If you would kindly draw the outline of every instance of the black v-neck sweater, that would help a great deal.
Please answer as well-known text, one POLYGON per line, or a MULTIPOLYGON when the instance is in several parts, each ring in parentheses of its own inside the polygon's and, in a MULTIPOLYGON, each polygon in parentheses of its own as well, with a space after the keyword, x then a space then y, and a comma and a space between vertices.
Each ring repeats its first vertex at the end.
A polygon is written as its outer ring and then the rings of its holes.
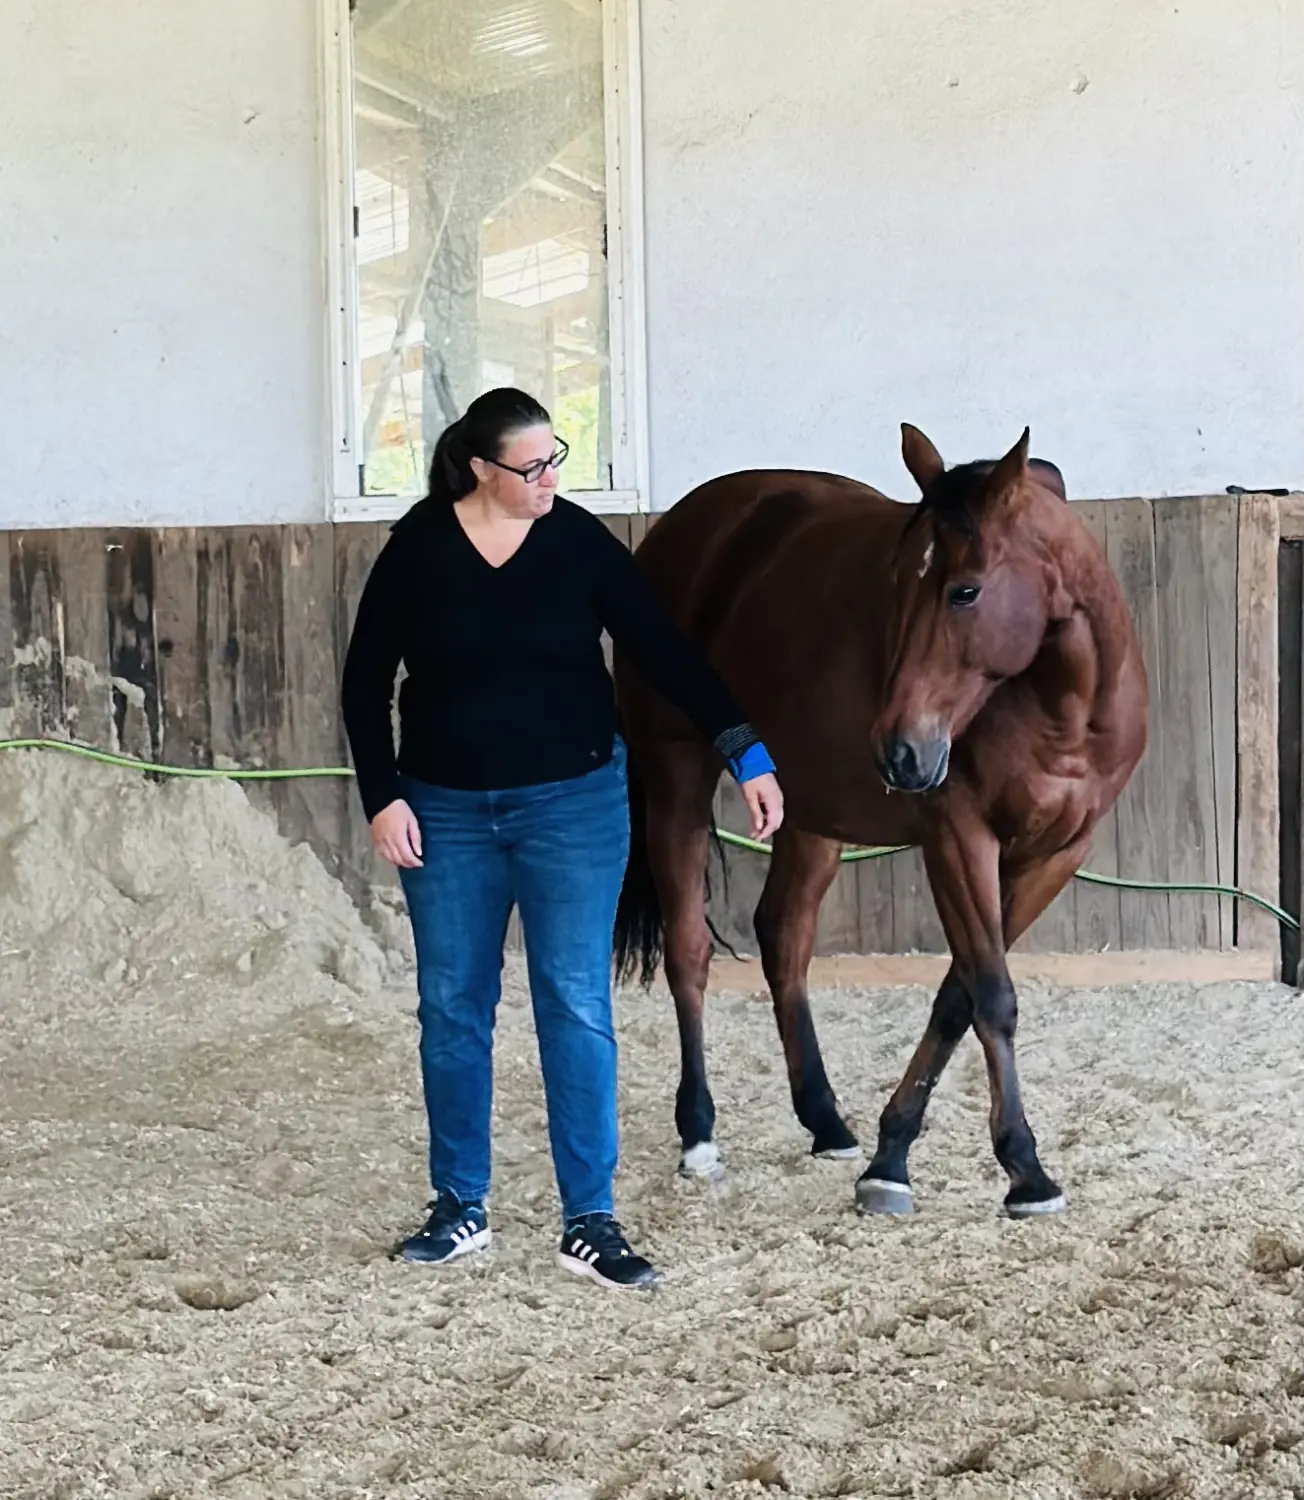
POLYGON ((608 762, 617 725, 613 686, 600 645, 603 629, 725 756, 735 756, 757 739, 725 685, 662 608, 630 552, 590 513, 558 496, 550 512, 533 523, 516 553, 496 569, 478 552, 449 504, 420 501, 392 529, 363 589, 343 671, 342 707, 363 806, 368 820, 400 795, 399 774, 455 789, 490 790, 570 779, 608 762), (400 749, 395 755, 391 713, 399 662, 408 670, 399 694, 400 749))

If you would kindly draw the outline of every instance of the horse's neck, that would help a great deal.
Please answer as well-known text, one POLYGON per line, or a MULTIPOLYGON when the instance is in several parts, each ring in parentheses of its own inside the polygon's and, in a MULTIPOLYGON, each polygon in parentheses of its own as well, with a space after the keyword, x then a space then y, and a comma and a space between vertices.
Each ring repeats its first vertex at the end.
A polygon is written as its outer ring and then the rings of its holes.
POLYGON ((1126 672, 1131 629, 1121 592, 1105 560, 1089 553, 1070 593, 1076 606, 1072 616, 1049 631, 1033 670, 1044 709, 1059 725, 1067 740, 1075 742, 1110 727, 1126 672))

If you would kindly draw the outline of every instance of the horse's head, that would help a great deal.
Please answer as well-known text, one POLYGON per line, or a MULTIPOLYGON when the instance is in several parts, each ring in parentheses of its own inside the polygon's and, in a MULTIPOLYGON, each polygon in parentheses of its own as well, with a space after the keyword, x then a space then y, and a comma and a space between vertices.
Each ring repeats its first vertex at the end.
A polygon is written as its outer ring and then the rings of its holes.
POLYGON ((1051 515, 1065 498, 1063 479, 1053 464, 1028 459, 1028 430, 1000 461, 971 463, 947 470, 935 447, 921 431, 903 423, 903 459, 922 491, 922 500, 902 533, 895 561, 895 610, 892 652, 881 709, 872 734, 872 749, 885 784, 892 789, 924 793, 941 785, 947 774, 952 743, 966 728, 1000 682, 1024 672, 1032 663, 1052 622, 1073 612, 1050 544, 1051 515))

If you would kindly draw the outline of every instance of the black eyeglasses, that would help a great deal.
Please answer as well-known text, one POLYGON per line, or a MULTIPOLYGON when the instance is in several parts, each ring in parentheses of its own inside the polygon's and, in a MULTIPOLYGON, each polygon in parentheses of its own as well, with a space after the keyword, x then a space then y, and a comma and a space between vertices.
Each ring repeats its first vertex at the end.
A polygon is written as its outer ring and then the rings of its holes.
POLYGON ((536 461, 523 468, 508 465, 495 459, 485 460, 495 466, 522 477, 528 483, 536 483, 548 468, 558 469, 565 460, 569 451, 568 443, 558 438, 558 447, 549 459, 536 461))

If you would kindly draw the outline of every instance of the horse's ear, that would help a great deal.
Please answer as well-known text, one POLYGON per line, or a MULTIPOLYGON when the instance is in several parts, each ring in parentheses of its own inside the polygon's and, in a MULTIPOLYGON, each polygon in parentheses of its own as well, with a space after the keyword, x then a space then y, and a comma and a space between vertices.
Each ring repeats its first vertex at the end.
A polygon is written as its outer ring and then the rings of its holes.
POLYGON ((902 454, 905 465, 918 484, 922 493, 926 494, 944 471, 944 462, 933 444, 924 433, 909 423, 902 423, 902 454))
POLYGON ((1014 446, 994 467, 989 476, 985 490, 985 499, 988 504, 998 503, 1016 488, 1027 472, 1030 429, 1026 427, 1014 446))
POLYGON ((1033 457, 1028 464, 1029 471, 1045 486, 1050 489, 1062 500, 1067 501, 1066 487, 1063 475, 1058 466, 1049 461, 1033 457))

